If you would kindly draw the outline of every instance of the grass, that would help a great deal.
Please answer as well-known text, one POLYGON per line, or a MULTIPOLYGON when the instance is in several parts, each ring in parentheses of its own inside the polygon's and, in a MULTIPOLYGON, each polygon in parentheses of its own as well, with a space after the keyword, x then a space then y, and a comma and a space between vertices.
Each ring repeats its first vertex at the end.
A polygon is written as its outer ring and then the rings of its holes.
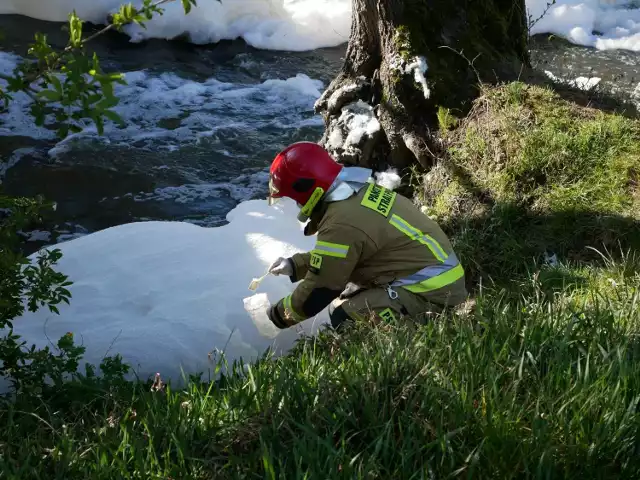
POLYGON ((75 382, 41 397, 24 395, 0 406, 0 478, 84 479, 141 478, 169 479, 282 478, 502 478, 640 478, 640 254, 633 249, 638 234, 637 185, 629 181, 637 164, 636 123, 563 104, 550 91, 519 85, 487 90, 470 117, 445 134, 452 156, 422 179, 418 202, 449 229, 475 287, 475 308, 448 313, 428 324, 368 322, 340 336, 329 332, 301 342, 291 355, 236 368, 212 385, 193 380, 184 391, 149 391, 149 386, 116 382, 87 385, 75 382), (557 262, 543 262, 547 250, 557 253, 557 262))
POLYGON ((443 137, 449 155, 426 175, 419 177, 416 201, 455 237, 457 250, 467 264, 470 277, 474 283, 481 277, 507 281, 525 273, 522 267, 554 253, 570 260, 592 260, 600 257, 595 250, 616 254, 640 249, 640 176, 640 122, 622 116, 582 107, 563 100, 550 89, 515 82, 495 88, 486 88, 469 115, 452 131, 444 130, 443 137))
POLYGON ((1 413, 1 465, 5 478, 444 478, 636 478, 640 474, 638 432, 640 425, 640 346, 637 339, 640 322, 640 276, 627 276, 623 270, 639 266, 638 259, 627 259, 635 264, 611 264, 605 271, 582 271, 583 283, 561 286, 556 281, 570 266, 542 269, 517 288, 522 292, 520 300, 514 302, 507 291, 488 289, 478 296, 474 314, 453 315, 427 325, 364 325, 343 338, 328 334, 301 344, 292 356, 258 363, 214 385, 194 384, 185 392, 150 392, 141 388, 96 392, 70 389, 62 397, 26 407, 8 404, 1 413), (617 279, 617 288, 605 279, 617 279))

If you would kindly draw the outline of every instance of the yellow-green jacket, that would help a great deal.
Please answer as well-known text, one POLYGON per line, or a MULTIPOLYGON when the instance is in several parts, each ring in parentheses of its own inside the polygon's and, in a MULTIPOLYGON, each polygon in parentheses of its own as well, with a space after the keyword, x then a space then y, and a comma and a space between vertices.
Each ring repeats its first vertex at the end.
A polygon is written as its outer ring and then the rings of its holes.
POLYGON ((277 313, 290 326, 316 315, 341 294, 348 282, 371 288, 391 285, 393 289, 404 288, 438 305, 454 306, 466 300, 464 272, 447 237, 438 225, 421 212, 408 198, 377 185, 369 184, 357 194, 345 200, 322 204, 311 218, 311 224, 317 227, 317 244, 312 252, 293 255, 294 274, 291 278, 292 282, 302 280, 290 296, 283 299, 276 305, 277 313))

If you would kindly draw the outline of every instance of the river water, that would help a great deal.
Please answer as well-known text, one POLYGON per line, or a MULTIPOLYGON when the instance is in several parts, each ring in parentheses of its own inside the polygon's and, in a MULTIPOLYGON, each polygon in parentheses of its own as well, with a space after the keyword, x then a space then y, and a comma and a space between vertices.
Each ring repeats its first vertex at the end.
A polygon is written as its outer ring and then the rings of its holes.
MULTIPOLYGON (((199 46, 187 42, 155 40, 133 45, 125 35, 112 33, 93 44, 105 68, 126 72, 129 85, 117 91, 122 103, 117 109, 129 124, 125 129, 109 128, 101 139, 90 131, 58 143, 50 129, 36 127, 28 117, 26 99, 18 98, 8 114, 0 117, 0 155, 9 166, 2 180, 6 194, 31 196, 39 193, 58 204, 47 230, 29 234, 34 248, 127 222, 151 220, 189 221, 206 227, 224 224, 226 215, 235 205, 246 199, 264 197, 266 190, 266 168, 275 153, 287 144, 299 140, 316 140, 322 135, 322 120, 312 112, 313 103, 341 67, 345 46, 302 52, 258 50, 239 40, 199 46)), ((532 44, 532 56, 535 67, 559 77, 598 77, 628 98, 640 94, 640 54, 621 50, 600 51, 538 37, 532 44)), ((12 54, 23 55, 36 30, 46 32, 54 45, 65 41, 58 24, 10 15, 0 16, 0 30, 5 35, 0 45, 0 72, 9 73, 17 60, 12 54)))

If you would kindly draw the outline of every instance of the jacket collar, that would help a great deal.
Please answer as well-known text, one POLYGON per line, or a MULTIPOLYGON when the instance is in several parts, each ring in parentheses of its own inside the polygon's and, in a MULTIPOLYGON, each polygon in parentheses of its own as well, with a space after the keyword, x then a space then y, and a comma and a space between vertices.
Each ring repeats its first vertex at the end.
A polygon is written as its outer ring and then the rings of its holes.
POLYGON ((312 236, 316 234, 330 203, 334 203, 345 200, 356 194, 365 186, 373 181, 372 174, 372 170, 359 167, 344 167, 341 172, 333 183, 325 197, 318 205, 314 211, 305 227, 304 232, 304 236, 312 236))
POLYGON ((335 202, 345 200, 357 193, 366 185, 372 181, 372 170, 359 167, 344 167, 328 191, 327 195, 323 201, 327 203, 335 202))

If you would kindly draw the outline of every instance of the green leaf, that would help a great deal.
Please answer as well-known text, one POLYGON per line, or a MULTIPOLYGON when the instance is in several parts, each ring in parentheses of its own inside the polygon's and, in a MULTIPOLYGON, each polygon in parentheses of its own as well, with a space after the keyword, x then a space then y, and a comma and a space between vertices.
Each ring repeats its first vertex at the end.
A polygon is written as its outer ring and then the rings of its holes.
POLYGON ((59 79, 54 75, 49 75, 48 79, 54 87, 57 93, 58 92, 62 97, 63 91, 63 87, 59 79))
POLYGON ((126 127, 126 122, 115 112, 111 110, 105 110, 102 112, 105 117, 122 127, 126 127))
POLYGON ((97 129, 99 135, 103 135, 104 131, 104 122, 102 117, 97 115, 94 118, 94 122, 95 122, 97 129))
POLYGON ((2 100, 5 109, 8 108, 9 104, 9 103, 12 99, 12 97, 0 88, 0 100, 2 100))
POLYGON ((124 17, 125 19, 128 23, 133 21, 133 20, 136 15, 136 10, 131 2, 130 4, 125 5, 123 9, 124 13, 124 17))
POLYGON ((7 88, 9 92, 16 92, 21 91, 27 86, 25 81, 22 77, 16 76, 7 79, 7 88))
POLYGON ((182 0, 182 4, 185 12, 185 14, 189 14, 191 10, 192 6, 191 1, 189 0, 182 0))
POLYGON ((93 104, 101 100, 104 97, 100 94, 96 93, 96 94, 89 95, 87 98, 87 102, 90 104, 93 104))
POLYGON ((37 126, 44 126, 45 116, 43 104, 40 102, 34 102, 30 109, 31 113, 34 117, 35 122, 37 126))
POLYGON ((47 41, 47 35, 40 33, 36 33, 34 37, 35 43, 31 44, 28 50, 28 54, 34 56, 40 60, 45 60, 46 57, 51 56, 57 57, 57 55, 50 46, 47 41))
POLYGON ((70 30, 69 42, 72 47, 77 48, 81 47, 83 42, 82 33, 83 23, 80 19, 76 14, 75 9, 69 16, 69 32, 70 30))
POLYGON ((104 78, 112 82, 116 82, 122 84, 126 84, 125 78, 124 74, 120 73, 109 73, 104 76, 104 78))
POLYGON ((44 90, 37 93, 38 98, 47 100, 51 102, 58 101, 61 99, 61 94, 56 91, 52 90, 44 90))
POLYGON ((65 123, 58 128, 57 133, 58 137, 62 138, 66 138, 68 136, 69 130, 69 125, 65 123))
POLYGON ((110 99, 115 98, 113 84, 108 82, 101 82, 101 85, 104 96, 108 99, 110 99))
POLYGON ((98 110, 106 110, 115 106, 119 103, 118 99, 114 97, 108 97, 110 98, 105 98, 103 99, 94 106, 98 110))

